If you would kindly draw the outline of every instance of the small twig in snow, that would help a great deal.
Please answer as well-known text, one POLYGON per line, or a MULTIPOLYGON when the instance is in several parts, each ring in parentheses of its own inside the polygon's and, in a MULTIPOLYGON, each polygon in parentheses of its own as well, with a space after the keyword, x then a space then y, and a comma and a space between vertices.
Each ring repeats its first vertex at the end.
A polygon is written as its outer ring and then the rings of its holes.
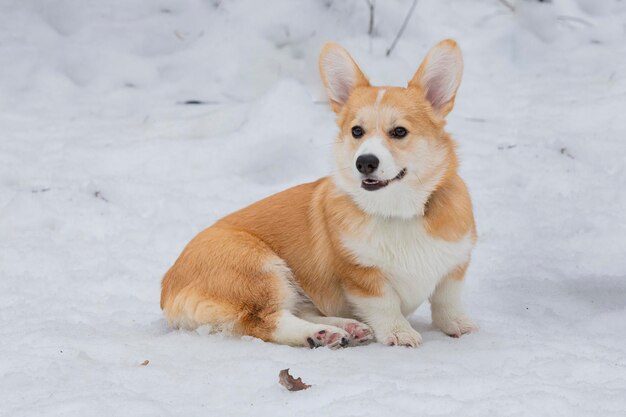
POLYGON ((573 16, 572 16, 561 15, 557 17, 557 20, 565 23, 570 22, 575 22, 587 27, 594 27, 593 23, 581 18, 573 16))
POLYGON ((515 7, 510 3, 506 0, 499 0, 500 2, 501 3, 508 8, 511 12, 515 12, 515 7))
POLYGON ((569 153, 568 149, 566 147, 562 147, 560 150, 560 152, 561 154, 566 156, 572 159, 575 159, 573 155, 569 153))
POLYGON ((369 20, 368 35, 372 36, 374 30, 374 26, 375 6, 375 0, 365 0, 369 8, 370 15, 369 20))
POLYGON ((487 120, 487 119, 479 117, 463 117, 467 120, 473 122, 481 123, 485 123, 487 120))
POLYGON ((104 197, 100 191, 95 191, 93 195, 94 195, 94 197, 99 199, 105 202, 108 202, 108 200, 104 197))
POLYGON ((390 56, 391 53, 395 47, 396 44, 402 35, 407 25, 410 18, 414 11, 415 7, 417 3, 417 0, 414 0, 412 4, 398 33, 396 37, 389 48, 386 53, 386 56, 390 56))
POLYGON ((188 105, 214 105, 223 104, 219 102, 214 100, 206 100, 191 99, 180 102, 177 102, 177 104, 188 105))

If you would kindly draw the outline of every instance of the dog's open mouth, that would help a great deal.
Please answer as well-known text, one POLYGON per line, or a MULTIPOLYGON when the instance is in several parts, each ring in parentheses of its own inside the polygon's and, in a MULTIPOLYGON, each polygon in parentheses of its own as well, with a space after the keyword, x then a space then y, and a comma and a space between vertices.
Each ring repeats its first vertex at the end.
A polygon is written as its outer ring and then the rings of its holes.
POLYGON ((374 191, 385 187, 392 182, 397 180, 401 180, 407 173, 407 169, 403 168, 395 177, 390 179, 382 180, 371 178, 366 178, 362 180, 361 187, 368 191, 374 191))

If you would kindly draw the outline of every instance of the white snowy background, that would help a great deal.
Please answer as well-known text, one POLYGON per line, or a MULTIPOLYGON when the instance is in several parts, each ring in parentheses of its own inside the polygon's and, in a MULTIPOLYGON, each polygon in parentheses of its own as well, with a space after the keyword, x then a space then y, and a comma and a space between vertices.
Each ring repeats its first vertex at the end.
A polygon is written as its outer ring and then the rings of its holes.
POLYGON ((498 0, 420 0, 405 32, 390 56, 384 56, 408 11, 411 0, 377 0, 374 33, 368 36, 369 8, 364 0, 291 1, 287 0, 1 0, 0 5, 0 416, 292 416, 296 415, 407 416, 625 416, 626 407, 626 0, 553 0, 551 4, 510 0, 513 11, 498 0), (330 152, 336 129, 317 74, 317 54, 324 41, 336 40, 348 48, 374 84, 405 85, 431 46, 445 37, 456 38, 465 54, 465 75, 448 128, 458 142, 463 174, 472 192, 480 237, 467 278, 466 306, 482 330, 458 340, 433 329, 427 304, 409 319, 425 338, 420 349, 390 348, 378 344, 336 351, 284 347, 253 339, 168 330, 159 308, 160 279, 190 238, 223 215, 270 194, 331 172, 330 152), (296 394, 277 384, 279 370, 287 367, 314 387, 296 394), (204 105, 185 105, 187 100, 202 100, 204 105))

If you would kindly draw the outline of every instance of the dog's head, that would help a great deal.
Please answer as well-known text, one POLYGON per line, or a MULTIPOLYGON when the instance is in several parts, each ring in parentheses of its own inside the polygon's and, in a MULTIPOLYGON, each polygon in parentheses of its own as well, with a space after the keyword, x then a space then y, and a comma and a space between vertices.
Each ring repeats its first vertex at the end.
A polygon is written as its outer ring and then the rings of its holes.
POLYGON ((325 45, 320 56, 320 71, 340 130, 334 152, 337 168, 334 175, 335 182, 366 212, 387 217, 411 217, 422 214, 429 196, 456 166, 454 143, 444 131, 445 117, 452 109, 462 75, 463 63, 460 50, 454 40, 444 40, 432 48, 406 87, 375 87, 370 85, 368 80, 346 50, 337 44, 331 43, 325 45))

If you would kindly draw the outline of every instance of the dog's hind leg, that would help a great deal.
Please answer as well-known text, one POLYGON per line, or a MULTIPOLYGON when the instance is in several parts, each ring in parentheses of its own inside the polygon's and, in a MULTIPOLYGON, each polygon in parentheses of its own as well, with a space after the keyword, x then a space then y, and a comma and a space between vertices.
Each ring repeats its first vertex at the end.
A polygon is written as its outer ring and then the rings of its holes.
POLYGON ((333 348, 346 346, 350 339, 349 333, 345 330, 330 324, 310 322, 294 316, 293 312, 302 297, 296 285, 291 271, 284 261, 261 240, 244 231, 213 227, 206 230, 193 239, 163 279, 161 305, 169 322, 174 326, 192 328, 205 324, 237 334, 253 336, 264 340, 286 345, 311 347, 326 346, 333 348))
POLYGON ((238 323, 241 333, 250 335, 280 344, 295 346, 306 346, 311 348, 326 346, 332 349, 347 346, 350 339, 349 333, 331 323, 314 323, 295 316, 293 312, 302 301, 304 297, 295 282, 291 271, 283 260, 274 255, 264 264, 264 270, 273 276, 278 284, 279 291, 283 296, 279 305, 272 305, 270 314, 262 314, 252 311, 242 315, 238 323))
POLYGON ((311 348, 326 346, 332 349, 348 346, 351 338, 350 334, 343 329, 333 325, 309 322, 309 321, 296 317, 291 311, 283 310, 276 315, 275 329, 271 337, 271 341, 282 344, 297 346, 307 346, 311 348))

